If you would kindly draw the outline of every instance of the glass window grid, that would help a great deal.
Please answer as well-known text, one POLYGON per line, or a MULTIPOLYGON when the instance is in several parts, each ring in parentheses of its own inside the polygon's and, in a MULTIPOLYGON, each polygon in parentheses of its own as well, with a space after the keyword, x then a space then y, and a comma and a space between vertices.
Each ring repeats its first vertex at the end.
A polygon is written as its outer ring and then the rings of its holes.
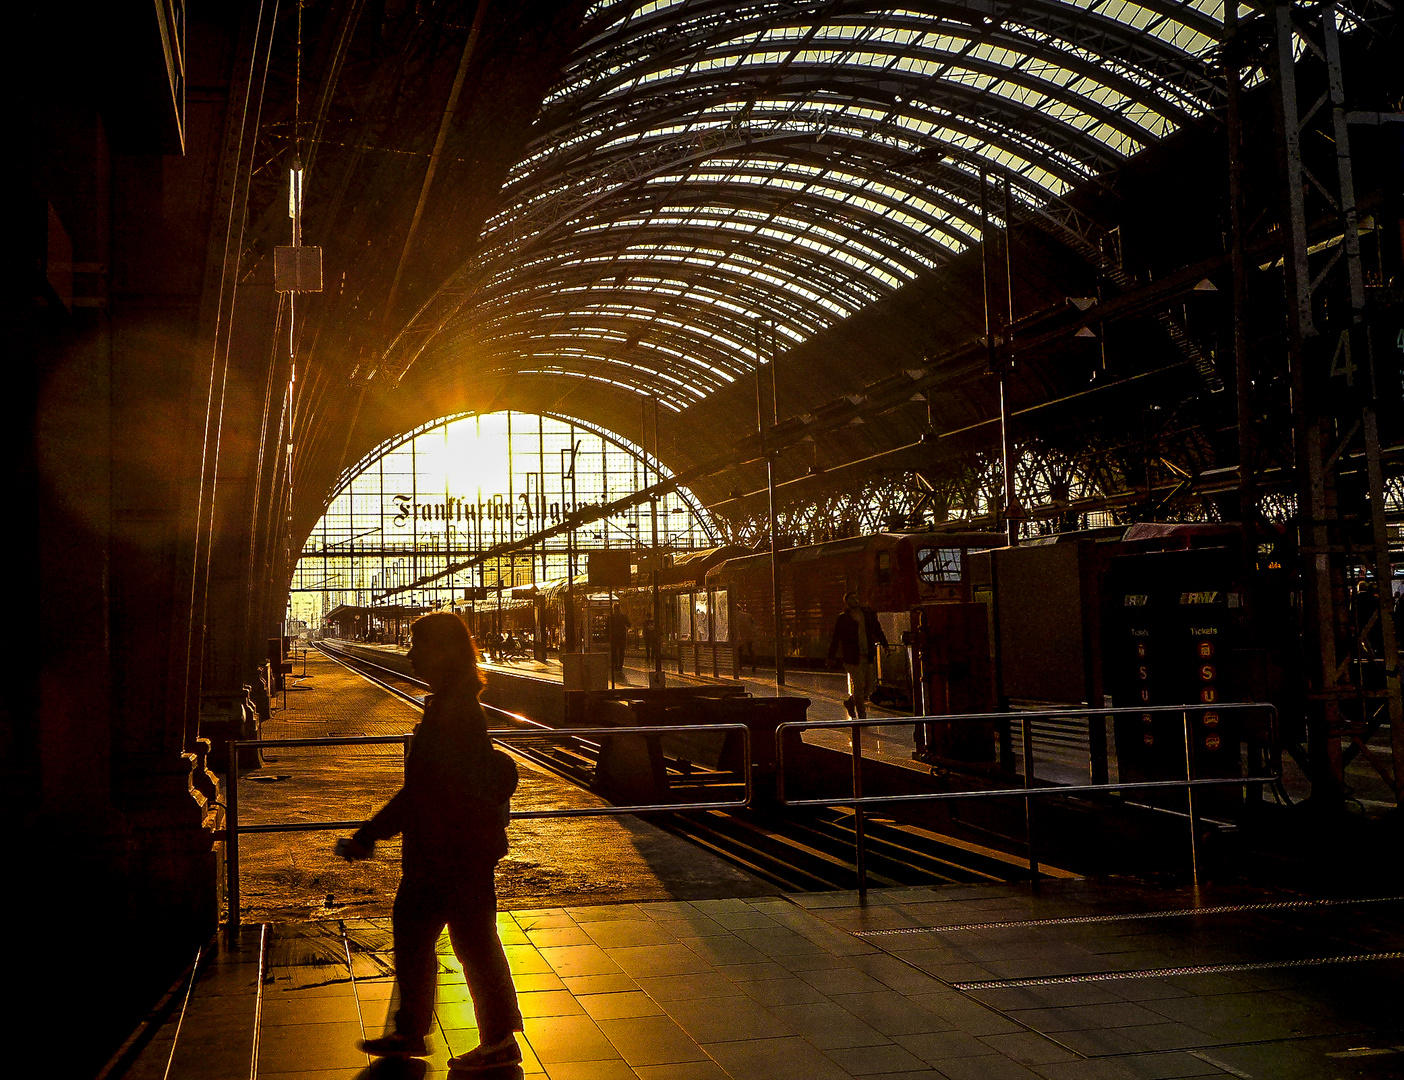
MULTIPOLYGON (((570 507, 569 448, 575 442, 575 503, 583 505, 620 499, 669 474, 627 441, 580 422, 520 413, 451 417, 420 428, 395 446, 367 455, 344 481, 306 542, 293 576, 293 594, 320 593, 322 613, 340 604, 369 605, 386 591, 442 571, 501 542, 515 540, 558 520, 570 507), (471 477, 461 466, 466 453, 483 447, 499 447, 496 465, 471 477), (477 479, 472 491, 454 490, 477 479)), ((393 598, 396 603, 439 607, 472 586, 493 588, 563 579, 567 573, 569 539, 562 534, 530 549, 499 557, 393 598)), ((663 550, 680 551, 715 546, 715 533, 690 492, 683 489, 658 499, 658 540, 663 550)), ((650 548, 653 537, 648 503, 578 529, 573 543, 577 553, 608 547, 650 548)), ((576 573, 584 573, 583 557, 576 556, 576 573)))

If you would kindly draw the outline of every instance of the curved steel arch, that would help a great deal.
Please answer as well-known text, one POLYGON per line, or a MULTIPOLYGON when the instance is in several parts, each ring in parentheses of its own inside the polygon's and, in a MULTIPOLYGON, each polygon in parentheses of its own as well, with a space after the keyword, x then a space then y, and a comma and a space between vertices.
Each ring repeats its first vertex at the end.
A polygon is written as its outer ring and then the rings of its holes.
MULTIPOLYGON (((542 335, 548 341, 577 335, 584 340, 628 345, 641 326, 657 325, 657 312, 640 315, 600 311, 565 311, 546 313, 536 317, 547 324, 542 335)), ((696 378, 716 389, 744 375, 743 369, 724 366, 738 354, 755 355, 755 343, 742 340, 735 332, 740 324, 718 327, 709 335, 686 326, 676 327, 663 340, 673 347, 672 351, 692 352, 714 358, 716 362, 696 378), (680 342, 691 348, 679 348, 680 342)), ((510 327, 486 338, 489 349, 510 352, 515 344, 534 336, 527 327, 510 327)), ((647 367, 647 353, 660 341, 660 336, 645 338, 639 334, 632 347, 640 365, 647 367)))
MULTIPOLYGON (((573 310, 541 313, 533 318, 546 326, 538 330, 529 325, 505 328, 482 335, 483 349, 488 357, 512 355, 519 343, 532 340, 553 341, 571 337, 594 342, 602 347, 607 344, 621 345, 631 352, 631 362, 646 369, 651 367, 649 353, 662 335, 646 340, 640 335, 630 349, 629 342, 641 326, 656 325, 657 321, 613 312, 573 310)), ((723 366, 737 354, 754 354, 753 343, 747 343, 735 332, 740 323, 716 330, 716 336, 725 338, 724 345, 686 326, 671 329, 664 338, 674 349, 713 361, 692 377, 712 389, 717 389, 743 375, 744 369, 723 366)))
MULTIPOLYGON (((845 306, 856 311, 882 293, 861 271, 834 251, 796 252, 792 236, 773 236, 736 229, 708 230, 700 225, 688 224, 639 232, 641 237, 628 245, 628 250, 643 258, 649 252, 689 249, 698 253, 697 257, 722 266, 736 265, 769 266, 770 272, 781 275, 787 271, 795 281, 825 282, 834 294, 850 300, 845 306)), ((614 249, 619 242, 603 235, 595 242, 580 243, 570 250, 556 252, 550 261, 570 265, 572 260, 588 261, 614 249)), ((483 288, 484 297, 491 296, 492 286, 483 288)), ((910 279, 914 273, 896 275, 904 280, 910 279)))
MULTIPOLYGON (((627 280, 656 278, 658 290, 653 295, 666 299, 680 300, 693 293, 711 305, 729 311, 734 306, 745 310, 748 317, 773 321, 793 340, 801 340, 822 328, 822 323, 814 318, 810 309, 791 301, 789 297, 764 287, 745 276, 707 270, 690 264, 662 263, 632 255, 615 260, 615 281, 626 277, 626 282, 614 286, 615 292, 633 298, 627 280), (718 277, 728 286, 725 292, 719 289, 716 284, 718 277), (686 292, 664 291, 682 286, 686 292)), ((582 296, 599 281, 598 277, 585 275, 583 267, 557 268, 555 276, 541 278, 541 284, 518 288, 515 292, 544 303, 552 298, 541 293, 569 290, 582 296)), ((499 311, 488 310, 482 324, 503 317, 499 311)), ((601 295, 609 295, 600 284, 601 295)))
MULTIPOLYGON (((809 103, 800 108, 779 109, 779 102, 768 100, 746 115, 764 120, 773 114, 788 123, 788 128, 775 124, 734 129, 740 136, 732 147, 736 152, 791 151, 806 152, 817 161, 830 160, 836 131, 854 153, 863 148, 876 157, 875 147, 885 147, 888 156, 946 148, 959 152, 955 142, 904 126, 904 121, 926 124, 928 119, 912 110, 881 102, 886 112, 882 121, 809 103)), ((662 117, 651 117, 638 126, 635 142, 614 138, 579 145, 554 156, 567 159, 558 167, 549 169, 545 158, 526 178, 508 187, 509 197, 522 201, 540 197, 554 188, 563 188, 600 174, 602 163, 641 153, 652 155, 670 148, 705 145, 710 128, 684 137, 662 135, 648 140, 648 132, 667 127, 666 120, 695 114, 679 104, 676 112, 662 117)), ((1030 144, 1009 131, 982 127, 953 114, 942 117, 942 126, 951 133, 982 142, 1010 156, 1029 160, 1030 144)), ((1039 167, 1067 185, 1084 179, 1084 175, 1044 156, 1039 167)), ((1028 191, 1031 199, 1048 197, 1049 189, 1006 167, 1028 191)), ((729 148, 718 144, 710 156, 725 157, 729 148)), ((495 221, 510 220, 511 208, 502 212, 495 221)), ((851 98, 842 104, 845 109, 856 103, 851 98)), ((991 169, 1001 168, 999 161, 990 161, 991 169)))
MULTIPOLYGON (((889 191, 860 187, 849 179, 854 170, 845 168, 843 178, 821 175, 811 177, 803 193, 767 185, 777 170, 760 168, 760 163, 784 162, 771 155, 775 147, 766 144, 767 157, 715 158, 719 169, 727 162, 735 162, 727 171, 731 176, 747 178, 744 183, 725 184, 718 181, 693 179, 666 186, 660 184, 643 187, 579 218, 578 236, 607 223, 644 214, 677 213, 699 208, 715 211, 783 213, 814 218, 809 224, 835 230, 848 230, 895 250, 894 259, 907 259, 929 267, 972 242, 971 233, 950 227, 949 220, 933 216, 925 207, 931 206, 965 222, 973 230, 978 230, 980 218, 972 182, 972 202, 958 200, 945 193, 923 191, 918 184, 906 180, 907 200, 919 199, 923 206, 898 199, 889 191), (922 220, 929 230, 925 235, 900 220, 902 216, 922 220), (934 249, 923 258, 908 254, 907 248, 920 244, 934 249), (881 205, 882 211, 845 200, 844 196, 881 205), (929 232, 941 233, 947 242, 930 243, 929 232), (837 210, 846 215, 846 221, 833 218, 837 210)), ((867 177, 898 188, 902 161, 885 162, 873 155, 874 164, 882 166, 867 177)))
POLYGON ((653 241, 641 238, 676 229, 717 228, 731 234, 767 228, 799 238, 817 233, 844 244, 843 249, 877 267, 905 265, 913 275, 941 261, 913 253, 909 248, 926 240, 928 232, 945 233, 944 223, 915 210, 904 211, 885 193, 829 183, 802 193, 768 194, 764 173, 751 173, 744 184, 725 189, 723 198, 716 198, 719 188, 699 185, 673 189, 674 196, 661 206, 658 200, 639 200, 612 208, 608 214, 594 214, 581 225, 580 234, 620 229, 630 230, 632 244, 653 241), (924 219, 927 233, 893 218, 904 214, 911 219, 924 219), (877 203, 887 207, 887 216, 861 203, 877 203), (886 223, 890 234, 902 233, 901 238, 877 232, 886 223), (833 212, 842 209, 848 217, 836 220, 833 212))
MULTIPOLYGON (((799 340, 821 328, 821 323, 811 318, 810 310, 787 296, 764 287, 743 274, 688 264, 664 262, 654 258, 645 259, 636 254, 615 261, 614 288, 633 299, 628 282, 635 280, 653 285, 659 297, 679 301, 693 294, 728 312, 735 308, 744 310, 748 317, 772 320, 782 327, 787 337, 799 340), (725 291, 716 286, 719 279, 726 285, 725 291)), ((588 289, 605 287, 598 277, 585 275, 586 268, 576 266, 557 269, 556 276, 543 278, 545 287, 584 295, 588 289)), ((539 300, 538 288, 518 290, 523 294, 539 300)), ((499 312, 488 311, 488 318, 495 319, 501 317, 499 312)))
MULTIPOLYGON (((609 263, 592 263, 587 260, 609 256, 612 248, 603 239, 598 247, 585 247, 572 252, 573 262, 562 259, 542 260, 560 272, 576 268, 597 278, 617 277, 620 263, 631 262, 657 270, 666 266, 706 267, 709 272, 733 279, 740 275, 759 280, 754 271, 764 260, 751 256, 746 250, 759 250, 771 261, 770 272, 777 276, 786 276, 794 282, 797 296, 821 283, 829 270, 833 290, 850 312, 859 310, 873 299, 871 287, 865 289, 848 264, 832 257, 810 260, 802 259, 780 241, 767 238, 744 247, 738 243, 725 244, 711 239, 700 229, 672 231, 650 248, 632 245, 609 263), (683 261, 683 248, 696 259, 691 262, 683 261)), ((483 289, 485 300, 491 300, 492 288, 488 286, 483 289)))
MULTIPOLYGON (((983 88, 971 87, 956 79, 932 83, 925 75, 842 62, 752 64, 721 81, 713 70, 681 72, 668 80, 650 83, 650 93, 676 108, 676 99, 697 96, 703 87, 715 94, 724 89, 760 84, 772 96, 807 95, 822 89, 856 100, 892 107, 894 100, 915 92, 943 113, 969 114, 974 106, 987 102, 998 121, 994 127, 1024 127, 1044 135, 1044 145, 1065 148, 1065 152, 1087 163, 1113 163, 1125 155, 1109 152, 1104 141, 1048 116, 1043 110, 1018 105, 1013 99, 990 91, 989 87, 1001 83, 1015 84, 1043 97, 1081 110, 1089 117, 1143 143, 1157 134, 1127 118, 1124 112, 1104 105, 1070 87, 1075 80, 1063 83, 1018 74, 995 63, 965 60, 958 63, 958 55, 931 51, 929 63, 988 76, 992 81, 983 88)), ((1162 99, 1147 95, 1135 97, 1122 93, 1124 100, 1154 111, 1158 118, 1187 122, 1191 117, 1183 107, 1169 105, 1162 99)), ((594 101, 594 109, 579 118, 581 122, 617 116, 617 104, 606 97, 594 101)), ((616 130, 602 121, 597 129, 602 135, 616 130)), ((743 58, 747 51, 737 42, 732 54, 743 58)), ((1108 80, 1101 79, 1097 89, 1109 89, 1108 80)), ((864 51, 880 53, 881 49, 871 48, 864 51)), ((1091 72, 1077 77, 1092 79, 1091 72)))
MULTIPOLYGON (((607 329, 616 318, 622 328, 617 336, 621 354, 629 341, 697 343, 695 350, 684 344, 679 346, 684 353, 693 351, 696 370, 689 365, 689 376, 720 384, 743 376, 755 367, 755 354, 751 344, 762 320, 757 316, 717 310, 718 297, 695 288, 667 307, 657 300, 650 307, 640 303, 626 305, 604 300, 616 294, 613 286, 597 285, 588 293, 548 309, 538 306, 523 314, 494 320, 491 327, 465 326, 458 339, 464 348, 492 349, 492 342, 527 334, 540 337, 553 328, 539 320, 582 320, 607 329)), ((776 321, 777 332, 786 343, 802 338, 788 322, 776 321)), ((647 285, 641 281, 632 287, 640 291, 647 285)), ((587 333, 586 326, 576 325, 577 330, 587 333)))
MULTIPOLYGON (((643 338, 651 327, 712 339, 720 337, 733 341, 734 347, 718 350, 717 363, 711 365, 714 370, 727 372, 732 378, 743 376, 751 367, 740 362, 737 356, 751 356, 754 364, 755 317, 720 307, 716 293, 703 293, 694 286, 697 297, 685 295, 674 297, 639 284, 596 289, 593 298, 588 291, 579 291, 559 301, 556 297, 534 297, 526 306, 509 310, 503 316, 483 322, 476 332, 483 343, 515 335, 522 324, 530 325, 534 320, 549 320, 563 325, 577 319, 607 327, 617 322, 621 341, 633 336, 643 338)), ((797 331, 780 323, 779 330, 786 338, 801 336, 797 331)))

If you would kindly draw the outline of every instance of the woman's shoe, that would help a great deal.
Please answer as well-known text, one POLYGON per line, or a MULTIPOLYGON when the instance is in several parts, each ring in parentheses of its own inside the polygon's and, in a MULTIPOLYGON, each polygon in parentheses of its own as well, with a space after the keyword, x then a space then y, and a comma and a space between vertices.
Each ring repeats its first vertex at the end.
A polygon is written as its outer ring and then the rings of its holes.
POLYGON ((427 1056, 429 1052, 424 1037, 403 1035, 398 1032, 381 1037, 363 1040, 358 1043, 358 1047, 365 1053, 375 1056, 396 1057, 418 1057, 427 1056))
POLYGON ((504 1039, 491 1045, 480 1045, 467 1053, 450 1059, 448 1064, 451 1073, 471 1073, 518 1064, 522 1061, 522 1053, 514 1035, 509 1035, 504 1039))

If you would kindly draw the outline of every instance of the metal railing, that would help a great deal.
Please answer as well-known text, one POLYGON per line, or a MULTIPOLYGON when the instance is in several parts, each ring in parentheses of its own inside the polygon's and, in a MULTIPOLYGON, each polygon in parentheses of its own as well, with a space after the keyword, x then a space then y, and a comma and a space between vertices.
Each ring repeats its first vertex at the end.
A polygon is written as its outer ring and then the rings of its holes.
MULTIPOLYGON (((511 811, 510 819, 522 819, 612 816, 658 812, 743 809, 751 803, 754 793, 750 729, 742 722, 694 725, 664 725, 629 727, 491 729, 486 733, 495 743, 525 742, 536 743, 625 736, 656 736, 740 732, 742 739, 742 796, 738 799, 511 811)), ((250 749, 403 744, 407 760, 413 742, 410 734, 391 736, 351 736, 319 738, 230 741, 229 746, 229 765, 225 776, 226 816, 223 838, 226 844, 226 894, 229 910, 228 927, 237 927, 240 919, 239 836, 249 834, 355 830, 367 823, 363 820, 352 820, 239 824, 239 750, 250 749)))
POLYGON ((1190 831, 1190 854, 1194 884, 1199 885, 1200 869, 1198 842, 1199 819, 1196 792, 1201 787, 1275 783, 1281 780, 1281 769, 1262 776, 1196 778, 1190 715, 1205 712, 1261 711, 1267 714, 1269 761, 1277 761, 1277 709, 1270 702, 1190 705, 1069 709, 914 717, 891 717, 826 721, 792 721, 779 724, 775 729, 777 801, 782 806, 853 806, 855 818, 855 858, 859 892, 866 892, 866 843, 864 823, 864 807, 883 804, 990 798, 1023 798, 1025 810, 1025 837, 1030 875, 1036 881, 1039 875, 1033 808, 1034 797, 1102 794, 1146 790, 1186 790, 1190 831), (862 780, 862 729, 870 727, 905 726, 914 724, 951 726, 975 723, 1015 721, 1019 722, 1024 762, 1021 787, 960 791, 940 791, 864 796, 862 780), (1182 779, 1035 786, 1033 723, 1045 719, 1107 719, 1122 715, 1144 716, 1150 714, 1181 714, 1183 729, 1186 777, 1182 779), (785 792, 785 741, 786 733, 837 728, 851 730, 852 794, 847 798, 787 798, 785 792))

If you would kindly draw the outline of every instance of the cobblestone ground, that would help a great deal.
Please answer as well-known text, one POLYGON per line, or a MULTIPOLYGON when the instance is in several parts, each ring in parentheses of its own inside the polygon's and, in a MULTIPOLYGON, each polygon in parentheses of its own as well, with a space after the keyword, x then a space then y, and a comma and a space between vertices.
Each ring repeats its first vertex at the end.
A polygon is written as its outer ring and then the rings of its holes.
MULTIPOLYGON (((642 821, 626 817, 514 821, 509 829, 510 852, 498 868, 499 905, 505 909, 628 901, 769 895, 775 890, 734 867, 642 821)), ((399 841, 382 844, 373 860, 349 865, 331 852, 337 832, 249 834, 240 839, 241 918, 247 921, 387 916, 399 878, 399 841)), ((263 767, 241 774, 239 792, 240 824, 362 820, 391 797, 401 783, 403 752, 398 744, 371 747, 275 748, 264 751, 263 767)), ((418 722, 420 711, 312 650, 305 671, 262 729, 265 739, 404 734, 418 722)), ((512 805, 518 810, 588 805, 597 799, 520 759, 521 785, 512 805)))

